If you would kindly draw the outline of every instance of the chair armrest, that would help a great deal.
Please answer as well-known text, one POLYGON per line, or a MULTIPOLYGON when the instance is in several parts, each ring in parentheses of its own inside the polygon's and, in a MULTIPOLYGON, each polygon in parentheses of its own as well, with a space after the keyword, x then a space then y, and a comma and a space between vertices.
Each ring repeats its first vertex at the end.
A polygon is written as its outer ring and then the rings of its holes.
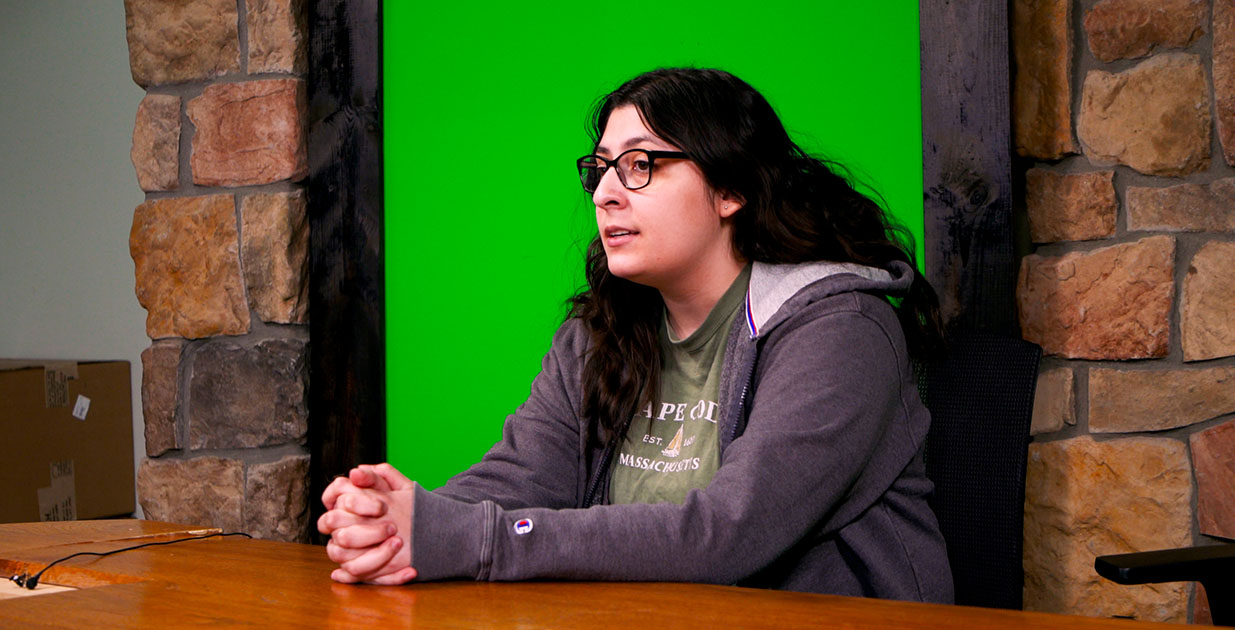
POLYGON ((1216 545, 1102 556, 1095 558, 1095 569, 1101 576, 1121 584, 1141 584, 1180 581, 1229 581, 1235 574, 1235 544, 1216 545))

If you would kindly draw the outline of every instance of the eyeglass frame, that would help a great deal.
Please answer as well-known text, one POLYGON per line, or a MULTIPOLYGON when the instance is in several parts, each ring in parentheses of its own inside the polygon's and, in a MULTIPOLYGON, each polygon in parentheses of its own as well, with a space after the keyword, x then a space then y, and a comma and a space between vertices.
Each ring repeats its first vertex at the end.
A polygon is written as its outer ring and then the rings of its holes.
MULTIPOLYGON (((668 151, 633 148, 619 154, 611 160, 595 154, 584 155, 576 160, 576 165, 579 172, 580 182, 586 192, 594 194, 596 187, 589 191, 583 176, 584 166, 583 161, 589 158, 594 158, 605 165, 605 173, 612 167, 616 170, 620 183, 628 190, 638 190, 644 188, 650 184, 655 170, 655 161, 660 158, 679 159, 691 159, 687 153, 679 151, 668 151), (622 157, 632 152, 641 152, 647 155, 649 160, 647 181, 641 185, 634 187, 628 185, 623 171, 618 164, 622 157)), ((603 177, 603 173, 597 180, 597 185, 603 177)))

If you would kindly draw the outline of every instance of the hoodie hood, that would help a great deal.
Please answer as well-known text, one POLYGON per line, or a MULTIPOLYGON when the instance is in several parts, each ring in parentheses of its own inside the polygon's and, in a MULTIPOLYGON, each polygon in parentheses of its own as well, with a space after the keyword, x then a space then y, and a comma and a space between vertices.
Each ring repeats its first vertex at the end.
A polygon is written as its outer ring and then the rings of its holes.
POLYGON ((915 278, 912 268, 904 262, 893 261, 884 269, 849 263, 819 261, 809 263, 784 265, 755 262, 752 267, 746 302, 746 315, 748 331, 752 339, 764 335, 798 309, 812 302, 836 294, 854 291, 876 292, 894 295, 906 293, 915 278))

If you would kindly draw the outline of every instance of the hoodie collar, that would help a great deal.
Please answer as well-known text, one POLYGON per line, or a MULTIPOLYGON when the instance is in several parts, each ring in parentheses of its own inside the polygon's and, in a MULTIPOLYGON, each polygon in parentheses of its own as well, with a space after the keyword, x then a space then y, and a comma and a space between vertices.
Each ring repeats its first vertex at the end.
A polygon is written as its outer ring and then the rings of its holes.
POLYGON ((746 298, 746 319, 751 338, 757 337, 788 317, 796 308, 783 309, 786 303, 800 293, 806 296, 804 304, 835 294, 853 291, 877 291, 895 294, 907 291, 914 278, 911 266, 896 260, 883 269, 850 263, 818 262, 782 265, 754 262, 746 298))

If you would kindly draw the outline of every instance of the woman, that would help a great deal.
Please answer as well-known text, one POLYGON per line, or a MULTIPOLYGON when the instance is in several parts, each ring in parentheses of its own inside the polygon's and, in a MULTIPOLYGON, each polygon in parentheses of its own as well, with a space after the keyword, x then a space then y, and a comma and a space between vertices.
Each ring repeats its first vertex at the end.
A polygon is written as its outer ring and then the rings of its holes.
POLYGON ((557 333, 527 401, 506 421, 502 440, 476 465, 430 493, 386 465, 362 466, 328 487, 319 530, 332 536, 327 554, 341 566, 331 576, 338 581, 388 584, 442 578, 696 581, 937 602, 952 601, 952 582, 942 539, 926 500, 932 486, 925 476, 922 452, 930 417, 919 399, 908 356, 929 351, 939 334, 936 299, 879 207, 793 143, 764 97, 740 79, 718 70, 664 69, 637 76, 603 99, 594 116, 594 154, 578 160, 581 180, 595 203, 598 229, 585 265, 590 288, 573 298, 573 311, 557 333))

